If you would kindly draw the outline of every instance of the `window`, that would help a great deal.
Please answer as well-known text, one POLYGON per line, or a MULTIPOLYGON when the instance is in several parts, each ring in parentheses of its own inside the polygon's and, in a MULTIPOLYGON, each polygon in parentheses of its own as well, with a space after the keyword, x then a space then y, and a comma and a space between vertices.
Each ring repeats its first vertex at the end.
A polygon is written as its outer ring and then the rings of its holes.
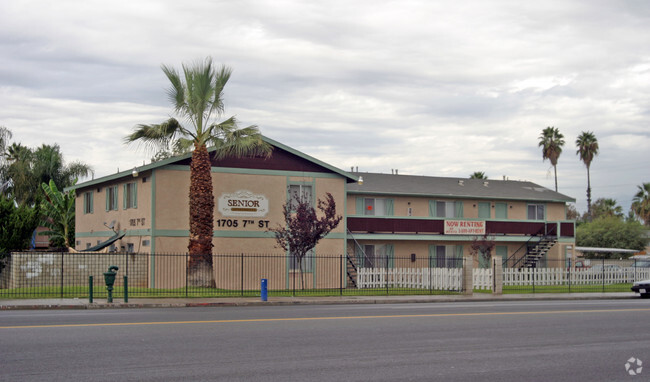
POLYGON ((545 220, 545 205, 543 204, 529 204, 528 206, 528 210, 527 217, 529 220, 545 220))
POLYGON ((508 246, 501 246, 497 245, 495 248, 495 254, 497 257, 501 257, 503 266, 504 266, 505 268, 508 257, 508 246))
POLYGON ((106 188, 106 209, 107 211, 118 210, 118 190, 117 186, 111 186, 106 188))
POLYGON ((124 184, 124 209, 137 208, 137 185, 136 181, 131 183, 124 184))
POLYGON ((450 202, 452 201, 430 201, 429 206, 429 210, 430 216, 434 217, 443 218, 463 218, 463 203, 460 201, 450 202))
POLYGON ((378 244, 376 245, 362 245, 356 248, 357 262, 358 260, 359 267, 370 268, 392 268, 394 265, 394 250, 392 244, 378 244))
POLYGON ((491 219, 490 202, 479 202, 478 205, 478 218, 483 219, 491 219))
POLYGON ((127 253, 133 253, 135 252, 134 248, 134 244, 132 243, 127 243, 127 253))
POLYGON ((431 268, 462 268, 463 245, 429 245, 429 263, 431 268))
POLYGON ((372 216, 393 216, 394 212, 394 203, 392 199, 376 198, 357 198, 357 214, 361 215, 372 216))
POLYGON ((84 214, 92 214, 94 208, 93 193, 91 190, 90 192, 86 192, 82 195, 84 195, 83 202, 83 210, 84 214))
POLYGON ((503 202, 499 203, 495 203, 495 218, 498 219, 507 219, 507 203, 501 203, 503 202))
POLYGON ((289 185, 289 195, 291 206, 291 210, 294 211, 297 209, 299 201, 305 201, 309 202, 313 205, 312 189, 312 185, 289 185))
MULTIPOLYGON (((302 260, 302 272, 313 272, 315 252, 312 250, 305 254, 302 260)), ((298 259, 292 252, 290 268, 293 271, 300 271, 299 262, 298 264, 298 259)))

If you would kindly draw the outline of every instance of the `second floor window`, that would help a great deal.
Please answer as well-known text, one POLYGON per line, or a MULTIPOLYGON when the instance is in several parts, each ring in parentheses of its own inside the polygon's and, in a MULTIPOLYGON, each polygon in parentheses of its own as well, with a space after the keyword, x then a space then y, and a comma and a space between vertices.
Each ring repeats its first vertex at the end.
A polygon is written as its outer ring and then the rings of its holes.
POLYGON ((289 195, 291 206, 291 210, 294 211, 297 209, 299 202, 307 202, 313 205, 312 198, 312 185, 289 185, 289 195))
POLYGON ((106 187, 106 209, 107 211, 118 210, 118 190, 117 186, 109 186, 111 187, 106 187))
POLYGON ((84 195, 83 202, 83 208, 84 214, 92 214, 93 212, 93 192, 86 192, 82 195, 84 195))
POLYGON ((453 201, 430 201, 430 216, 434 217, 443 218, 463 218, 463 203, 459 201, 451 202, 453 201))
POLYGON ((378 198, 357 198, 357 214, 360 214, 368 216, 393 216, 394 212, 394 203, 392 199, 378 198))
POLYGON ((527 209, 527 218, 530 220, 545 220, 545 205, 543 204, 528 204, 527 209))
POLYGON ((124 209, 137 208, 137 183, 133 182, 132 183, 128 183, 124 185, 124 209))

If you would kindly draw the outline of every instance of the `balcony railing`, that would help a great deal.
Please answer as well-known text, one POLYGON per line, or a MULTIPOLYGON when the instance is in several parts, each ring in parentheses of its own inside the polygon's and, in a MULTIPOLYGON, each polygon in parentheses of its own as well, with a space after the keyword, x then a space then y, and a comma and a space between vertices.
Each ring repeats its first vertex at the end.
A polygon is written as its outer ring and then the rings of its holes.
MULTIPOLYGON (((347 217, 347 227, 353 233, 389 233, 412 234, 444 234, 444 219, 422 219, 387 217, 347 217)), ((504 221, 486 220, 486 233, 493 235, 517 235, 530 236, 539 235, 540 232, 555 236, 559 229, 560 237, 574 237, 574 223, 565 221, 559 222, 529 221, 504 221)))

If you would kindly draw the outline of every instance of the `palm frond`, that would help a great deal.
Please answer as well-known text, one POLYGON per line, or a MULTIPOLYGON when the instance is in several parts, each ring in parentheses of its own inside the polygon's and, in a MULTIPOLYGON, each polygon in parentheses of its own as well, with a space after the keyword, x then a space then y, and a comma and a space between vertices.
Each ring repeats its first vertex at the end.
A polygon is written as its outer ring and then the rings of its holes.
POLYGON ((252 156, 262 156, 269 157, 272 151, 272 146, 264 142, 257 126, 253 125, 243 128, 237 128, 235 117, 232 117, 219 124, 211 126, 213 134, 209 141, 210 145, 216 147, 215 156, 219 159, 229 156, 239 157, 252 156))
POLYGON ((142 124, 135 126, 133 133, 124 138, 124 142, 127 144, 137 142, 153 149, 167 149, 169 144, 177 134, 183 135, 187 134, 191 136, 191 132, 188 131, 181 126, 176 119, 170 117, 170 119, 160 124, 154 124, 148 125, 142 124))
POLYGON ((176 69, 165 65, 160 66, 167 77, 171 84, 171 87, 167 89, 167 94, 174 107, 175 112, 180 113, 185 105, 185 89, 181 80, 179 74, 176 69))

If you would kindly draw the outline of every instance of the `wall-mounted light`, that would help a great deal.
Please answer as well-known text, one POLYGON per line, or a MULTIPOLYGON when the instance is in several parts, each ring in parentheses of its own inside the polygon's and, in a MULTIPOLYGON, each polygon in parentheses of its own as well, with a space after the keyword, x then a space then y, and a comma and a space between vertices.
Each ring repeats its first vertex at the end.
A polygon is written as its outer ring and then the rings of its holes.
POLYGON ((131 174, 132 174, 133 177, 138 177, 139 174, 136 168, 137 167, 134 167, 131 174))

